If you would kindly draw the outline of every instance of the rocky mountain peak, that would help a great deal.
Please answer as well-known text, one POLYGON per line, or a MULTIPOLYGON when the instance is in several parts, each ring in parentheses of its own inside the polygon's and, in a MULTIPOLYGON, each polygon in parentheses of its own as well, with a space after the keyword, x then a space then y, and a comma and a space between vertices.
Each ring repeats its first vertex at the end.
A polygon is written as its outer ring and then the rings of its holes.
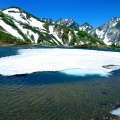
POLYGON ((84 24, 79 27, 79 30, 89 32, 87 33, 91 33, 95 30, 94 29, 89 23, 85 22, 84 24))
POLYGON ((56 20, 56 24, 59 24, 60 25, 69 27, 75 30, 79 30, 79 24, 77 23, 72 19, 71 18, 67 19, 60 18, 57 22, 56 20))
POLYGON ((115 18, 117 17, 113 18, 109 21, 105 23, 105 24, 100 27, 98 27, 95 31, 98 36, 98 38, 102 39, 102 41, 103 39, 105 43, 109 45, 113 44, 114 45, 118 45, 119 47, 120 43, 120 18, 115 18))
POLYGON ((41 20, 46 22, 53 23, 53 20, 50 18, 42 18, 41 20))

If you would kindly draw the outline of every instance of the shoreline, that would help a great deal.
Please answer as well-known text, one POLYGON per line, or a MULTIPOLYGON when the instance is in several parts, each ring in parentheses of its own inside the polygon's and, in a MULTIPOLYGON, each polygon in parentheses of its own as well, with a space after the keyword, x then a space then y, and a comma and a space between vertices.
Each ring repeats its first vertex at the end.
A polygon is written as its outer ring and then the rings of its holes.
POLYGON ((78 46, 49 46, 45 45, 47 46, 43 45, 35 44, 21 45, 9 44, 0 44, 0 48, 9 47, 34 47, 47 48, 56 48, 69 49, 83 49, 96 50, 109 50, 107 51, 111 50, 109 51, 114 50, 119 50, 120 48, 117 47, 115 48, 109 46, 105 47, 100 47, 96 46, 92 47, 94 46, 89 47, 91 46, 87 47, 80 46, 82 47, 78 46))

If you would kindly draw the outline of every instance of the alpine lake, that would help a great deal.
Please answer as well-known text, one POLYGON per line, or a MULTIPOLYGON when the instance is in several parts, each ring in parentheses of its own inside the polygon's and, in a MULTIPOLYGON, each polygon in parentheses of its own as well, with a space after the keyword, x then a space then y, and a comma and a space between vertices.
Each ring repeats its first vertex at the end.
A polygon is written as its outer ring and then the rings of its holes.
MULTIPOLYGON (((19 75, 9 76, 4 76, 0 75, 0 120, 98 120, 115 119, 119 119, 119 117, 109 114, 115 107, 120 105, 120 70, 112 71, 112 75, 109 77, 101 77, 97 75, 78 76, 68 75, 63 73, 57 72, 38 72, 30 74, 19 75)), ((12 56, 16 55, 19 49, 27 49, 27 47, 0 47, 0 58, 8 56, 12 56)), ((120 52, 120 50, 114 50, 114 52, 120 52)), ((40 49, 38 46, 34 49, 40 49)))

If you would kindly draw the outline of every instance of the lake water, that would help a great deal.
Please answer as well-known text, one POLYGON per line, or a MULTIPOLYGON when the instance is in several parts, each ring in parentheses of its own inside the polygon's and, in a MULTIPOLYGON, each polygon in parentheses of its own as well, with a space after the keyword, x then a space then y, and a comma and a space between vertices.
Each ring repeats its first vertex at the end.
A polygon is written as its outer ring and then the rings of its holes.
MULTIPOLYGON (((120 70, 115 70, 117 71, 112 71, 112 75, 108 77, 101 77, 98 75, 92 75, 80 76, 68 75, 61 72, 38 72, 30 74, 26 74, 10 76, 0 76, 0 120, 92 120, 90 119, 100 120, 104 118, 104 116, 110 116, 109 112, 113 110, 116 106, 120 105, 120 70)), ((18 54, 18 50, 23 49, 28 49, 28 48, 16 47, 5 47, 0 49, 0 59, 7 56, 13 56, 18 54)), ((29 48, 30 49, 41 49, 39 48, 29 48)), ((120 52, 120 50, 117 50, 113 52, 120 52)))

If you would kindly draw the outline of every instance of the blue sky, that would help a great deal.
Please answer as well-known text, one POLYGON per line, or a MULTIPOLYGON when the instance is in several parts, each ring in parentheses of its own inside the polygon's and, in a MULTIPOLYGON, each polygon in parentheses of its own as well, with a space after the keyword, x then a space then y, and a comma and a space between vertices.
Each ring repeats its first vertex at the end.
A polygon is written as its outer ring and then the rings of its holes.
POLYGON ((114 17, 120 17, 120 0, 57 0, 59 1, 55 0, 25 0, 0 0, 0 8, 7 8, 12 6, 16 6, 21 8, 30 13, 40 18, 51 18, 55 21, 59 19, 60 18, 71 18, 76 21, 80 25, 86 22, 87 22, 95 28, 102 25, 109 20, 114 17))

